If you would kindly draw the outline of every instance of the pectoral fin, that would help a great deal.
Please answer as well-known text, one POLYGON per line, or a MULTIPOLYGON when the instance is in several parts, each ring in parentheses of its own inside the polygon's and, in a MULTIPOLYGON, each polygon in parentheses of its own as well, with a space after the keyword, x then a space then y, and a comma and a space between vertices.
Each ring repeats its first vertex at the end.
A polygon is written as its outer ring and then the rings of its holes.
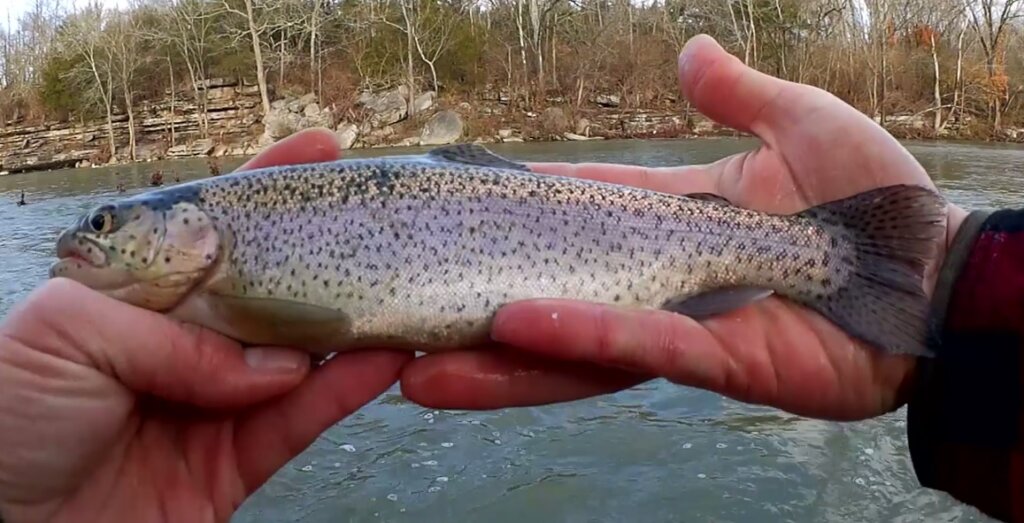
POLYGON ((351 319, 340 311, 308 304, 276 299, 243 297, 206 293, 191 298, 172 312, 172 316, 188 322, 205 326, 243 343, 258 345, 270 345, 293 348, 319 354, 340 350, 351 337, 351 319))
POLYGON ((756 287, 739 286, 713 290, 691 297, 670 300, 662 305, 663 309, 685 315, 699 320, 741 308, 751 303, 767 297, 773 294, 773 290, 756 287))

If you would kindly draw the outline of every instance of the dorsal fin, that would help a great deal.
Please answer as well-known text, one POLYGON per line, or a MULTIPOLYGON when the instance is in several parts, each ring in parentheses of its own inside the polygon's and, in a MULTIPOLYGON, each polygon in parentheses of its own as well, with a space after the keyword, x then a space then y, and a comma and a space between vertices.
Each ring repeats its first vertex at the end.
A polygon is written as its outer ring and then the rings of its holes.
POLYGON ((732 202, 721 196, 711 193, 691 193, 689 194, 683 194, 684 197, 696 199, 726 205, 733 206, 732 202))
POLYGON ((529 168, 525 165, 505 159, 493 153, 484 147, 477 144, 457 144, 435 148, 426 154, 429 156, 451 162, 522 171, 530 172, 529 168))

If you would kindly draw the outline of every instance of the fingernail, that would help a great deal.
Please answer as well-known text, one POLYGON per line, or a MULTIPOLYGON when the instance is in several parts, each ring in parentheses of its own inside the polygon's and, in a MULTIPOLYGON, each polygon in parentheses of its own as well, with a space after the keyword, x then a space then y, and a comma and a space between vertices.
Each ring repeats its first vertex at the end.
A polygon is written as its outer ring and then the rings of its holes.
POLYGON ((689 61, 693 53, 694 42, 698 40, 701 35, 698 35, 691 38, 686 42, 679 55, 677 64, 681 77, 685 75, 689 61))
POLYGON ((309 359, 308 355, 294 350, 270 348, 252 348, 245 351, 244 356, 246 363, 252 368, 260 370, 281 371, 292 371, 300 369, 307 364, 309 359))

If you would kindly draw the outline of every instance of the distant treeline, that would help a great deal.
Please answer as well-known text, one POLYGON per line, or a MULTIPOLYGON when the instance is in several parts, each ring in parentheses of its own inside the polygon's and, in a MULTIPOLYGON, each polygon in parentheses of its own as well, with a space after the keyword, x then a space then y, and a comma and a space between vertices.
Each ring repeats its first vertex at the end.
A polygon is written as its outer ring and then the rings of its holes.
POLYGON ((203 111, 205 80, 224 77, 244 79, 259 87, 264 112, 277 94, 311 92, 343 110, 355 102, 358 92, 404 85, 416 92, 435 89, 442 98, 468 100, 499 97, 520 110, 538 110, 553 103, 582 106, 600 97, 616 100, 624 109, 666 107, 680 104, 675 75, 677 53, 689 36, 708 32, 748 64, 777 76, 822 87, 884 122, 893 114, 926 115, 933 132, 955 128, 988 135, 1024 123, 1024 106, 1019 95, 1024 81, 1024 0, 387 0, 133 0, 129 10, 112 10, 99 3, 72 11, 59 0, 38 0, 22 19, 9 21, 10 33, 0 34, 0 125, 128 115, 143 101, 174 96, 203 111))

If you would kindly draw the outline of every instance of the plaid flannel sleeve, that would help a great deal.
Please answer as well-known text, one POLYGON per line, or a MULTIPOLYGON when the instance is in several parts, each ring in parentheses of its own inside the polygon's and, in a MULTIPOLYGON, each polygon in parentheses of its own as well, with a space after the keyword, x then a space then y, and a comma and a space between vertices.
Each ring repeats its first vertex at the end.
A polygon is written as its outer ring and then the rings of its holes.
POLYGON ((940 274, 934 299, 931 339, 937 357, 922 360, 908 406, 908 436, 911 458, 921 485, 943 491, 994 518, 1010 522, 1024 522, 1024 210, 1003 210, 991 213, 973 212, 959 229, 940 274))

